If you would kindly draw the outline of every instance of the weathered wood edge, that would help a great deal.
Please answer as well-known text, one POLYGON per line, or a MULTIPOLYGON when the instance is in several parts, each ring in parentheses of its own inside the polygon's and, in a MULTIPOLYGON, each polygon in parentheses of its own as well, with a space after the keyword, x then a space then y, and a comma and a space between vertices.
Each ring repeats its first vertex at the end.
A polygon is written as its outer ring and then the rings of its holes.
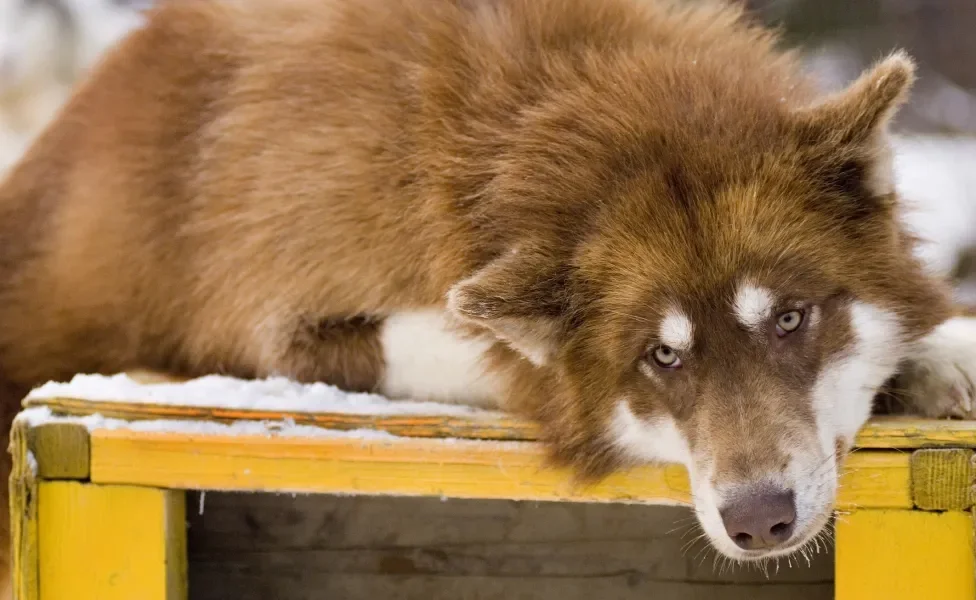
POLYGON ((90 433, 84 425, 68 422, 50 422, 31 427, 28 431, 28 445, 37 462, 38 476, 46 480, 88 480, 90 475, 90 433))
POLYGON ((214 422, 227 424, 239 421, 287 421, 299 425, 308 425, 341 431, 372 429, 403 437, 476 439, 506 441, 535 441, 539 439, 538 428, 530 423, 509 417, 458 417, 431 415, 361 415, 345 413, 318 413, 181 406, 133 402, 95 401, 66 398, 28 398, 24 404, 26 408, 47 407, 56 415, 82 417, 98 414, 104 417, 130 421, 165 419, 214 422))
MULTIPOLYGON (((136 402, 96 401, 71 398, 27 398, 24 407, 48 407, 54 414, 79 417, 97 414, 105 417, 133 421, 140 420, 167 419, 229 423, 239 421, 287 421, 341 431, 372 429, 404 437, 473 439, 507 441, 539 441, 540 435, 538 427, 532 423, 516 418, 503 416, 477 417, 460 417, 429 415, 363 415, 328 412, 319 413, 183 406, 136 402)), ((869 422, 858 435, 855 444, 858 448, 888 450, 934 448, 976 448, 976 421, 929 420, 900 417, 878 417, 869 422)))
POLYGON ((14 596, 17 600, 39 600, 38 525, 38 509, 37 464, 30 451, 28 441, 29 426, 26 421, 19 419, 14 422, 10 436, 10 450, 13 460, 13 466, 9 483, 12 555, 12 584, 14 596))
POLYGON ((974 462, 976 453, 967 449, 924 449, 913 452, 911 459, 911 476, 913 501, 917 509, 933 511, 956 511, 969 509, 973 506, 974 462))

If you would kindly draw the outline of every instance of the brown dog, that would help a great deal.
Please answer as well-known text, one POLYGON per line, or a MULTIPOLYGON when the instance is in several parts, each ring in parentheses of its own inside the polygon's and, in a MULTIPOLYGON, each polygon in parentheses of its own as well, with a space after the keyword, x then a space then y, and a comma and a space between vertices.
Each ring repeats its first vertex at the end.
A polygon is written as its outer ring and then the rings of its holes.
POLYGON ((891 179, 886 126, 914 77, 910 59, 895 53, 836 96, 818 98, 790 55, 774 49, 775 37, 724 5, 634 0, 170 0, 105 60, 0 189, 0 374, 20 389, 78 373, 150 368, 191 375, 219 372, 250 378, 275 374, 404 396, 502 406, 540 421, 554 457, 592 478, 637 461, 679 461, 689 466, 699 518, 714 545, 733 559, 755 559, 793 552, 815 536, 831 514, 839 460, 870 413, 875 393, 906 363, 903 392, 935 391, 943 404, 918 404, 927 414, 969 414, 976 366, 976 324, 954 314, 944 287, 924 274, 898 218, 899 204, 891 179))

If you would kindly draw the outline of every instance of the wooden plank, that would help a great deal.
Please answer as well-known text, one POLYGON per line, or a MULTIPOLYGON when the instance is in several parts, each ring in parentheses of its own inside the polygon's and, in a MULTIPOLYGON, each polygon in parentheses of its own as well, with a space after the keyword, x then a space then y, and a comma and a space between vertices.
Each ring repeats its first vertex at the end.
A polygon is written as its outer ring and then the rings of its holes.
POLYGON ((944 420, 930 420, 907 417, 875 417, 858 434, 856 445, 861 448, 872 449, 958 448, 976 448, 976 421, 944 420))
MULTIPOLYGON (((368 599, 397 600, 511 600, 515 599, 548 600, 787 600, 832 600, 834 586, 829 583, 801 584, 782 586, 757 583, 712 584, 705 582, 661 582, 644 580, 632 573, 619 573, 603 578, 588 578, 569 575, 562 577, 538 577, 532 580, 518 582, 499 580, 488 575, 467 577, 424 575, 388 575, 380 577, 357 573, 334 574, 328 577, 310 574, 305 592, 296 586, 289 587, 285 593, 246 573, 238 573, 237 578, 251 583, 244 585, 239 583, 235 588, 244 590, 232 600, 310 600, 329 599, 358 600, 368 599)), ((220 590, 208 586, 198 594, 195 587, 195 600, 229 600, 220 590)), ((213 577, 220 577, 223 573, 214 573, 213 577)))
POLYGON ((844 472, 841 474, 837 499, 837 507, 843 511, 862 508, 913 508, 911 488, 910 455, 906 453, 889 451, 871 451, 863 450, 854 453, 846 459, 844 472))
POLYGON ((92 432, 92 480, 101 483, 126 483, 184 489, 200 489, 404 495, 552 500, 688 503, 690 496, 685 469, 675 465, 648 468, 613 476, 602 484, 584 491, 575 487, 565 472, 545 468, 541 447, 531 443, 407 439, 315 438, 197 435, 135 432, 120 430, 99 430, 92 432))
POLYGON ((88 430, 83 425, 63 422, 51 422, 32 427, 29 431, 29 446, 37 462, 38 476, 44 479, 77 480, 86 480, 89 476, 90 447, 88 430))
POLYGON ((782 584, 832 582, 834 565, 830 556, 813 554, 810 565, 803 559, 781 560, 779 573, 771 563, 768 575, 753 566, 717 568, 714 550, 702 540, 693 541, 701 532, 689 508, 627 504, 526 502, 489 500, 443 500, 439 498, 365 497, 207 492, 202 503, 197 492, 188 493, 190 571, 207 561, 213 570, 240 569, 272 579, 307 579, 313 571, 327 576, 342 573, 382 575, 407 574, 467 577, 485 575, 509 580, 574 576, 600 578, 628 572, 645 581, 720 583, 744 582, 782 584), (277 578, 273 571, 280 568, 290 571, 277 578))
MULTIPOLYGON (((542 447, 537 443, 415 439, 317 438, 201 435, 113 430, 92 431, 91 479, 95 483, 144 485, 171 488, 357 494, 387 494, 465 498, 672 504, 689 504, 690 494, 687 472, 679 465, 648 466, 612 475, 596 486, 578 487, 566 471, 546 468, 542 447)), ((909 454, 860 452, 848 458, 849 469, 841 483, 840 508, 866 507, 911 507, 909 454)))
POLYGON ((197 407, 135 402, 97 401, 66 398, 27 398, 26 407, 48 407, 56 414, 68 416, 86 416, 94 414, 130 421, 165 419, 227 423, 239 421, 288 421, 300 425, 310 425, 340 431, 370 429, 407 437, 457 438, 508 441, 534 441, 538 439, 538 429, 534 424, 514 418, 498 416, 470 417, 457 417, 430 415, 362 415, 343 413, 316 413, 225 408, 217 407, 197 407))
POLYGON ((911 461, 913 502, 917 508, 925 510, 967 510, 973 505, 973 488, 974 478, 973 451, 964 449, 926 449, 913 452, 911 461))
MULTIPOLYGON (((29 398, 25 402, 26 407, 47 406, 56 414, 79 416, 95 414, 126 420, 169 419, 221 422, 226 423, 243 420, 274 421, 293 421, 297 424, 318 426, 341 431, 372 429, 406 437, 429 437, 518 441, 539 441, 539 429, 532 423, 508 416, 450 417, 431 415, 360 415, 328 412, 316 413, 184 406, 138 402, 96 401, 71 398, 29 398)), ((865 449, 967 448, 976 448, 976 421, 927 420, 904 417, 875 417, 863 428, 856 439, 856 446, 865 449)), ((215 397, 214 404, 220 404, 221 399, 215 397)))
POLYGON ((832 598, 833 562, 830 555, 815 555, 810 566, 805 560, 781 561, 778 571, 771 563, 768 576, 754 567, 716 564, 714 551, 701 542, 688 544, 700 533, 688 508, 613 504, 549 503, 421 498, 346 497, 207 492, 202 507, 197 493, 188 493, 190 586, 195 600, 310 600, 324 598, 402 598, 419 599, 554 598, 553 587, 562 591, 559 600, 586 600, 610 598, 688 600, 730 600, 752 591, 754 599, 828 600, 832 598))
POLYGON ((42 482, 39 486, 39 525, 38 529, 40 600, 170 600, 187 600, 186 574, 185 505, 183 492, 125 486, 101 486, 77 482, 42 482))
POLYGON ((973 560, 973 521, 968 512, 934 512, 899 510, 865 510, 852 512, 838 522, 836 532, 836 600, 916 600, 929 598, 943 600, 972 600, 976 595, 976 577, 973 560))
POLYGON ((12 471, 9 483, 12 556, 12 570, 11 574, 14 597, 18 600, 38 600, 39 595, 38 572, 38 495, 36 462, 30 452, 28 443, 29 431, 28 424, 22 420, 15 420, 10 433, 10 449, 13 461, 12 471))

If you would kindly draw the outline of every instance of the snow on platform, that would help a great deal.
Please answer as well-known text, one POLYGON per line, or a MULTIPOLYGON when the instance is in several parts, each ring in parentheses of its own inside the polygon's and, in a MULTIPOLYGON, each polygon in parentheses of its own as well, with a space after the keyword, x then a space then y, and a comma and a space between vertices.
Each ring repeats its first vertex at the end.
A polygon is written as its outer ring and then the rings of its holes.
POLYGON ((141 383, 124 374, 111 376, 93 375, 77 375, 68 383, 48 383, 33 390, 28 399, 63 398, 109 402, 144 403, 198 407, 285 412, 320 413, 330 412, 360 415, 410 415, 472 417, 476 416, 495 417, 502 413, 463 405, 390 399, 376 394, 347 392, 325 383, 303 384, 281 377, 258 380, 246 380, 223 376, 208 376, 183 382, 141 383))

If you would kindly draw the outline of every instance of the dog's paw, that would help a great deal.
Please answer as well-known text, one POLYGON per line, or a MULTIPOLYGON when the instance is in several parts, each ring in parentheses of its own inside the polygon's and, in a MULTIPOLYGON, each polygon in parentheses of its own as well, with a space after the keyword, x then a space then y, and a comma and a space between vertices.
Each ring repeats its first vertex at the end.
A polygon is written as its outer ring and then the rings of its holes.
POLYGON ((945 322, 918 343, 913 353, 907 359, 896 378, 893 391, 911 412, 930 418, 976 419, 976 334, 976 318, 956 317, 945 322))

